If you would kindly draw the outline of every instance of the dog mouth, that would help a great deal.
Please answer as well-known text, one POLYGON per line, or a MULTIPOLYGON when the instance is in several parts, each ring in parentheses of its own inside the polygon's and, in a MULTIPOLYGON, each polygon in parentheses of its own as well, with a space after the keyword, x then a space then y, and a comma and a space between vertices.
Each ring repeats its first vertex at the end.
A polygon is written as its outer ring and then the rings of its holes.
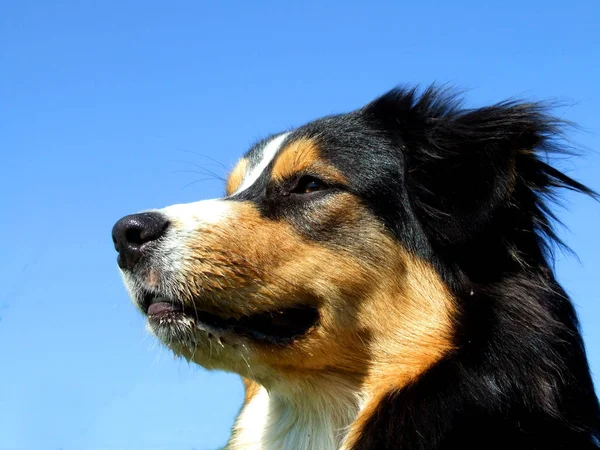
POLYGON ((178 320, 192 320, 197 329, 205 331, 211 334, 219 335, 244 337, 257 341, 274 344, 285 344, 304 335, 317 324, 319 317, 318 311, 315 307, 306 305, 297 305, 276 310, 263 312, 235 318, 227 318, 192 307, 184 305, 182 301, 177 301, 158 295, 148 293, 143 296, 142 308, 146 314, 151 325, 156 326, 166 326, 178 320))

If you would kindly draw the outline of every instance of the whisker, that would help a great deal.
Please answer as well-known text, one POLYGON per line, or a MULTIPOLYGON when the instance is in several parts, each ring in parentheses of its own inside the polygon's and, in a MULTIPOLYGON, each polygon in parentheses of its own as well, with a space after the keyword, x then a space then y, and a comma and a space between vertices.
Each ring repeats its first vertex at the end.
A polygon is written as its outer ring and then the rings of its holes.
POLYGON ((188 150, 178 149, 176 150, 178 151, 193 154, 197 156, 199 156, 214 162, 226 170, 229 170, 223 163, 216 159, 207 155, 197 152, 188 150))
POLYGON ((179 169, 171 171, 171 173, 189 173, 198 174, 210 177, 217 180, 224 182, 226 181, 223 177, 212 171, 208 169, 202 168, 199 169, 201 170, 179 169))
POLYGON ((183 160, 169 160, 169 162, 186 164, 189 165, 199 168, 203 168, 208 166, 212 167, 216 167, 226 169, 222 164, 208 163, 202 164, 202 165, 194 163, 189 161, 183 160))
POLYGON ((212 181, 215 179, 213 178, 203 178, 205 179, 196 180, 187 184, 180 189, 183 190, 189 187, 190 186, 200 182, 207 181, 212 181))
MULTIPOLYGON (((254 379, 255 377, 252 369, 251 366, 246 358, 243 354, 242 352, 239 352, 240 355, 246 364, 248 368, 252 378, 254 379)), ((243 344, 242 344, 246 350, 248 350, 246 346, 243 344)))

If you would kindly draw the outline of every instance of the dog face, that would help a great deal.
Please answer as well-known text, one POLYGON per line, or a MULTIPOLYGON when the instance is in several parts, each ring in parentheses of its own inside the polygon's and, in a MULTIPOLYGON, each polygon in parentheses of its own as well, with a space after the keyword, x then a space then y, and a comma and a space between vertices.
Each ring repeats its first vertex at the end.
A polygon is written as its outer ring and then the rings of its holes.
POLYGON ((258 143, 242 158, 229 176, 225 198, 173 206, 120 220, 114 230, 124 280, 135 304, 147 315, 149 329, 172 350, 205 367, 233 371, 266 385, 294 379, 344 377, 349 383, 365 377, 380 354, 402 353, 402 361, 396 361, 399 376, 409 377, 425 367, 451 347, 453 299, 432 266, 412 250, 423 233, 415 216, 405 186, 406 164, 401 144, 368 108, 348 114, 321 119, 290 132, 278 134, 258 143))
POLYGON ((300 380, 337 378, 345 383, 363 383, 366 377, 388 373, 396 387, 415 377, 457 345, 466 328, 480 326, 467 323, 473 304, 470 299, 477 286, 500 281, 502 274, 540 261, 538 233, 553 235, 541 198, 554 187, 586 189, 539 160, 535 150, 551 150, 557 124, 536 104, 506 103, 476 110, 464 110, 453 97, 431 88, 418 98, 415 91, 394 90, 359 110, 315 121, 292 131, 275 135, 255 145, 239 162, 228 179, 225 197, 125 217, 115 225, 113 233, 123 277, 135 304, 147 315, 150 330, 177 353, 204 366, 237 372, 266 386, 300 380))

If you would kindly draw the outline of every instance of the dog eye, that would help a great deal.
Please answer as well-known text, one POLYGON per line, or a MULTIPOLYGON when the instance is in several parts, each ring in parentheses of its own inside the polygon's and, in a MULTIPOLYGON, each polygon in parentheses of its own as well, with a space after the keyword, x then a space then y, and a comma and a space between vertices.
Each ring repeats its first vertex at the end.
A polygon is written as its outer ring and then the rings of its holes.
POLYGON ((320 180, 314 177, 310 176, 302 176, 298 181, 295 186, 290 192, 296 194, 307 194, 323 190, 327 188, 326 184, 320 180))

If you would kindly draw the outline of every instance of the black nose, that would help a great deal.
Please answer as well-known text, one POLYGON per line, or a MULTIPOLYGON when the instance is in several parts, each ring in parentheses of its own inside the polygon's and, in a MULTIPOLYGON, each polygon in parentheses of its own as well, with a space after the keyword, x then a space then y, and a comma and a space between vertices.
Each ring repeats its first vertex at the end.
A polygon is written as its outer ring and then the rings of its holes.
POLYGON ((165 232, 170 222, 160 213, 152 212, 129 215, 124 217, 117 221, 112 230, 112 236, 115 248, 119 254, 117 261, 120 268, 131 270, 142 257, 144 248, 151 242, 160 238, 165 232))

